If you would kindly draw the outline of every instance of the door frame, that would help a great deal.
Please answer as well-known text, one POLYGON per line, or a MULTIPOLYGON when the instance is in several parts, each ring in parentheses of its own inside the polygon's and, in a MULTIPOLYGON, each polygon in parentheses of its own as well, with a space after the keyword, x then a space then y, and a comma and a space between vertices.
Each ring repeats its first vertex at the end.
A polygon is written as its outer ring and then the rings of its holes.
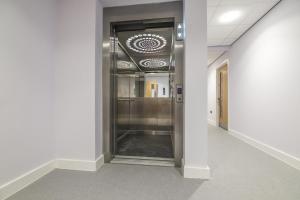
MULTIPOLYGON (((105 162, 109 162, 112 158, 112 147, 111 143, 112 131, 112 115, 111 111, 112 103, 111 95, 112 83, 112 75, 113 66, 111 62, 111 46, 112 48, 111 39, 111 27, 112 23, 119 22, 138 21, 146 19, 163 19, 170 18, 174 19, 175 24, 182 23, 183 19, 183 3, 179 0, 174 2, 169 2, 154 4, 148 4, 119 7, 108 7, 103 9, 103 24, 102 57, 102 69, 100 69, 102 73, 100 81, 102 84, 100 95, 101 101, 101 122, 103 135, 102 142, 103 153, 105 162)), ((175 127, 174 127, 175 157, 175 163, 180 168, 183 155, 183 103, 179 103, 175 102, 173 116, 175 127)), ((174 85, 178 84, 182 85, 184 81, 183 79, 184 65, 184 41, 180 41, 174 40, 174 56, 176 65, 174 79, 174 85)))
POLYGON ((229 107, 230 103, 230 98, 229 93, 230 95, 229 81, 230 73, 229 75, 229 70, 230 64, 229 66, 229 61, 230 60, 226 59, 216 68, 216 126, 219 127, 220 127, 220 107, 219 103, 220 93, 220 89, 219 84, 220 86, 219 72, 222 67, 227 66, 227 78, 228 82, 227 93, 228 100, 227 101, 228 116, 226 117, 228 118, 227 125, 227 130, 229 130, 230 124, 230 111, 229 107))

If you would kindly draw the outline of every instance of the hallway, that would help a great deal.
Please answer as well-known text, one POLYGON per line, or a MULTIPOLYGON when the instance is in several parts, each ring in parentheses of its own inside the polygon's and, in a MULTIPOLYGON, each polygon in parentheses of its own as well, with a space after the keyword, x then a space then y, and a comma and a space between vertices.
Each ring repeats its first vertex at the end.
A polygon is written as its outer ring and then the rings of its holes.
POLYGON ((227 132, 219 128, 209 126, 209 162, 212 172, 212 179, 209 181, 204 181, 188 179, 183 179, 178 169, 165 167, 106 164, 96 173, 81 172, 77 171, 56 170, 41 179, 22 191, 8 199, 10 200, 98 200, 102 199, 127 200, 135 200, 139 199, 148 200, 198 200, 202 199, 209 200, 284 200, 298 200, 300 196, 300 173, 296 170, 227 134, 227 132))

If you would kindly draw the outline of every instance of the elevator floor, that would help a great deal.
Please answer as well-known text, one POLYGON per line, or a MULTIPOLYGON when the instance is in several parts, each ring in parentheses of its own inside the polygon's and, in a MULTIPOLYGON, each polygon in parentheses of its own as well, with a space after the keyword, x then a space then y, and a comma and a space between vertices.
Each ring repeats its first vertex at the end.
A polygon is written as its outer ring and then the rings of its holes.
POLYGON ((172 158, 174 157, 173 152, 172 143, 170 134, 158 134, 154 132, 152 134, 148 132, 140 131, 131 131, 127 133, 125 137, 118 141, 117 148, 117 155, 126 156, 152 157, 168 158, 172 158))

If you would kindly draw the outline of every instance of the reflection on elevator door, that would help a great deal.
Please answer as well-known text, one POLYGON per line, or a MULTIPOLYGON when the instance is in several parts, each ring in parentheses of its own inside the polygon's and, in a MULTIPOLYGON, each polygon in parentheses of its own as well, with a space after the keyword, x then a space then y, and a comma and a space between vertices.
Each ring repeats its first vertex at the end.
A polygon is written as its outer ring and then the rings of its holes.
POLYGON ((114 121, 114 154, 120 156, 139 157, 162 158, 174 158, 174 141, 173 132, 174 128, 173 111, 175 101, 174 83, 171 77, 174 76, 175 70, 171 63, 175 63, 172 49, 173 31, 173 26, 161 26, 136 30, 128 25, 124 30, 119 27, 115 29, 114 42, 115 40, 114 54, 113 58, 115 63, 113 72, 114 82, 114 121))

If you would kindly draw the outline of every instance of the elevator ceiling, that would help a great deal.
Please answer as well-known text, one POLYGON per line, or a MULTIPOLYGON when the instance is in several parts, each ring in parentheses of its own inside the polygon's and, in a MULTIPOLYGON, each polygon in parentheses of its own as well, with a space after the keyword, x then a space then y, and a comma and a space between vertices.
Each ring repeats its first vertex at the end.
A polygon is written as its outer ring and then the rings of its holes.
POLYGON ((173 33, 173 28, 154 28, 152 29, 148 29, 132 31, 128 31, 118 32, 117 36, 119 44, 118 48, 119 48, 118 58, 119 64, 119 70, 126 70, 145 72, 151 72, 156 71, 160 72, 169 71, 173 68, 172 63, 172 55, 173 33))

